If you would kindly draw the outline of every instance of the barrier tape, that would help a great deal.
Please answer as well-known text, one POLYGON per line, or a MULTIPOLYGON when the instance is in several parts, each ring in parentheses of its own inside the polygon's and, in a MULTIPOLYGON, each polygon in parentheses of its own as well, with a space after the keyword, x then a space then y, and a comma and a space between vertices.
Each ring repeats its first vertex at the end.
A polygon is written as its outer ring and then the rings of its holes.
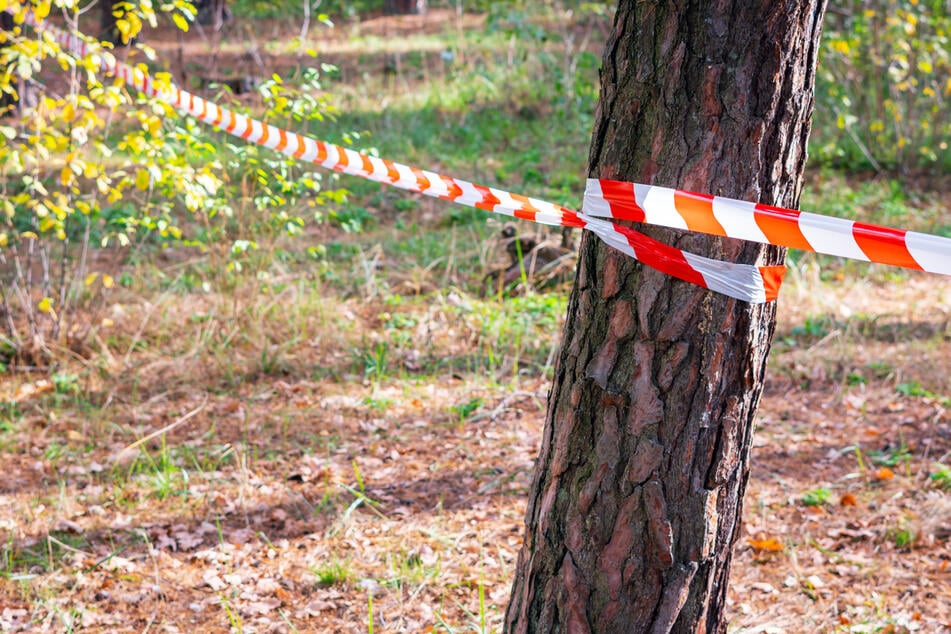
POLYGON ((588 215, 650 224, 788 247, 865 261, 904 267, 951 276, 951 239, 789 209, 661 187, 606 180, 588 179, 582 209, 588 215))
POLYGON ((242 139, 333 170, 390 185, 406 190, 513 217, 548 225, 585 228, 596 234, 608 245, 664 273, 737 299, 753 303, 760 303, 776 299, 786 268, 782 266, 758 266, 719 261, 690 253, 662 243, 630 228, 547 202, 379 158, 282 129, 235 112, 172 85, 159 86, 142 68, 129 66, 87 39, 36 19, 32 12, 24 12, 19 19, 41 31, 45 31, 68 52, 84 57, 92 53, 97 54, 101 71, 116 77, 124 83, 185 113, 242 139))

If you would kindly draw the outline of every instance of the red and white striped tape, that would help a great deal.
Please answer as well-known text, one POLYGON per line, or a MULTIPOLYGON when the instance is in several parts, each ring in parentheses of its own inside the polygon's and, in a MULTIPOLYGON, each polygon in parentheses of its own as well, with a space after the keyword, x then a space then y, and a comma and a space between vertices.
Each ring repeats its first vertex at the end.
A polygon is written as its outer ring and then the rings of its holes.
POLYGON ((740 300, 758 304, 776 299, 786 268, 782 266, 758 266, 719 261, 689 253, 659 242, 635 230, 550 203, 386 160, 285 130, 232 111, 172 85, 159 86, 143 69, 118 62, 113 55, 84 38, 38 20, 30 13, 25 13, 24 22, 47 32, 66 50, 84 57, 93 52, 98 55, 101 70, 118 78, 126 84, 177 109, 242 139, 333 170, 484 210, 549 225, 587 228, 616 249, 664 273, 740 300))
POLYGON ((848 258, 910 268, 935 273, 951 275, 951 239, 927 234, 890 228, 789 209, 661 187, 606 180, 588 179, 582 210, 588 215, 650 224, 788 247, 848 258))

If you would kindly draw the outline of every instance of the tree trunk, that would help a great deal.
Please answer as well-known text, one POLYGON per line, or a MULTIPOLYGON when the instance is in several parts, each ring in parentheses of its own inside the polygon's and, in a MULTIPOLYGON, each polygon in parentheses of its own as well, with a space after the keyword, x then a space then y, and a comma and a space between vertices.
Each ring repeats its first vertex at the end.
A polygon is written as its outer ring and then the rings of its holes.
POLYGON ((384 0, 384 12, 387 14, 425 14, 427 10, 427 0, 384 0))
POLYGON ((199 0, 193 3, 196 9, 198 23, 204 26, 211 26, 216 31, 220 31, 226 23, 230 21, 232 17, 231 11, 227 6, 226 0, 199 0))
MULTIPOLYGON (((674 279, 634 262, 585 234, 551 393, 543 442, 528 503, 526 535, 506 616, 507 632, 724 632, 724 611, 732 549, 740 528, 742 498, 748 477, 753 416, 761 393, 766 360, 774 329, 775 304, 749 305, 674 279)), ((813 83, 824 0, 777 3, 770 0, 719 0, 676 3, 621 0, 603 60, 601 97, 589 160, 592 177, 656 184, 786 206, 798 204, 813 100, 813 83)), ((785 257, 781 248, 651 227, 645 233, 696 254, 737 262, 777 264, 785 257)))
POLYGON ((117 16, 113 13, 116 9, 115 5, 118 0, 99 0, 100 4, 100 25, 99 40, 112 43, 115 46, 121 46, 125 44, 117 25, 117 16))

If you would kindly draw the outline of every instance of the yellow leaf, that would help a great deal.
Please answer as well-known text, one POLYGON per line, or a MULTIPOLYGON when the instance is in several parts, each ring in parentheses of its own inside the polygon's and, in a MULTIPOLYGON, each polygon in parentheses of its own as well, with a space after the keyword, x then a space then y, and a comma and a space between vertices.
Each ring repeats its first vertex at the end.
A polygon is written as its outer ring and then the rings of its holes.
POLYGON ((8 235, 5 233, 0 233, 0 247, 4 247, 8 245, 8 235))
POLYGON ((189 28, 189 25, 187 21, 182 15, 178 13, 172 14, 172 18, 178 28, 185 32, 187 32, 189 28))
POLYGON ((139 169, 136 174, 135 185, 138 189, 144 191, 148 189, 150 184, 150 177, 149 172, 145 169, 139 169))
POLYGON ((103 287, 108 289, 114 287, 114 280, 111 275, 103 274, 102 279, 102 283, 103 287))
POLYGON ((918 70, 925 74, 929 74, 933 72, 933 65, 928 60, 922 60, 917 63, 918 70))
POLYGON ((35 14, 38 19, 45 19, 49 15, 51 7, 51 0, 42 0, 41 2, 37 3, 34 9, 35 14))
POLYGON ((38 303, 37 307, 39 311, 45 314, 49 314, 53 312, 53 308, 52 305, 53 301, 50 297, 45 297, 38 303))
POLYGON ((85 286, 89 286, 93 284, 98 277, 99 273, 92 273, 88 275, 87 275, 84 281, 85 286))

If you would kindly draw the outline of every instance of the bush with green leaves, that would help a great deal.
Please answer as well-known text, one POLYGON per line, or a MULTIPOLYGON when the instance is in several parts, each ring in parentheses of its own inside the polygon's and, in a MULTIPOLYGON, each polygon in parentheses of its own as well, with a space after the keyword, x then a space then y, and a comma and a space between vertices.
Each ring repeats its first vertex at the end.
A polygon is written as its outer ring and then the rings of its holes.
MULTIPOLYGON (((308 220, 321 218, 320 208, 328 200, 341 200, 343 191, 322 191, 321 175, 267 150, 228 142, 224 134, 177 115, 169 105, 145 97, 100 73, 95 50, 84 59, 60 48, 48 33, 22 25, 26 10, 42 21, 55 14, 57 23, 73 29, 81 26, 82 6, 73 0, 0 1, 0 8, 18 12, 14 31, 0 33, 0 92, 13 95, 25 79, 47 84, 35 107, 25 107, 0 121, 0 287, 0 363, 42 363, 64 347, 80 348, 100 319, 105 297, 115 285, 121 263, 152 246, 193 245, 221 259, 211 261, 225 271, 239 269, 263 240, 299 233, 308 220)), ((279 125, 294 124, 299 131, 309 121, 322 119, 330 108, 319 90, 319 72, 312 69, 297 86, 286 85, 276 77, 262 85, 264 118, 279 125)), ((170 0, 155 10, 150 0, 116 3, 117 27, 124 40, 135 38, 146 25, 155 26, 161 18, 187 29, 195 8, 183 0, 170 0)), ((138 43, 129 53, 129 63, 155 62, 155 53, 138 43)), ((153 73, 158 84, 171 80, 167 73, 153 73)), ((233 109, 248 110, 234 102, 233 109)))
POLYGON ((830 7, 826 17, 817 81, 817 124, 813 141, 813 155, 821 160, 850 168, 895 169, 905 172, 918 168, 951 169, 951 8, 945 0, 852 0, 830 7))

